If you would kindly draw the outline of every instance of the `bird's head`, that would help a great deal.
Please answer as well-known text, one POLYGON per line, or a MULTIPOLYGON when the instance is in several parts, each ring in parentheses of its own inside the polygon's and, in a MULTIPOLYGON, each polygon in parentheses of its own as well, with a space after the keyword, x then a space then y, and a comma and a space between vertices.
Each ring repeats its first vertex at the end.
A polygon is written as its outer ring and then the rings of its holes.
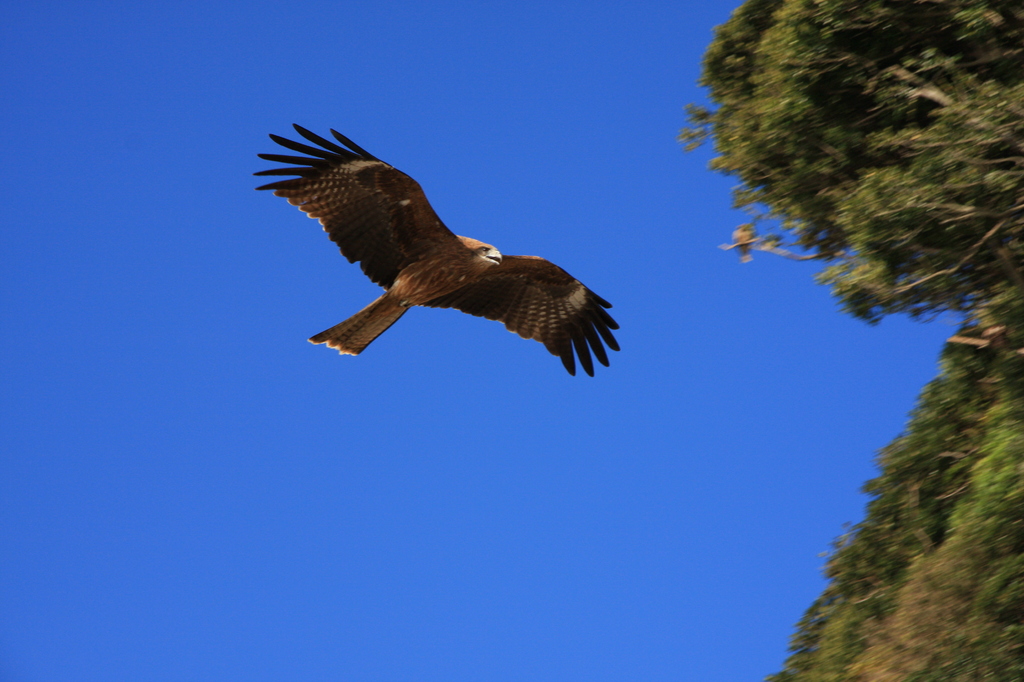
POLYGON ((472 238, 459 236, 459 238, 466 247, 474 251, 479 257, 487 260, 495 264, 500 264, 502 260, 502 254, 493 246, 472 238))

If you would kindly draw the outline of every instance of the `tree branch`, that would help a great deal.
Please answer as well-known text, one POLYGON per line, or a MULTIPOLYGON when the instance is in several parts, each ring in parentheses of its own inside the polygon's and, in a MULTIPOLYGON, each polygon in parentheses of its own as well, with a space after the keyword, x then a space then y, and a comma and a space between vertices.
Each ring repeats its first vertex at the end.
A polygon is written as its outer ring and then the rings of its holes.
POLYGON ((987 235, 988 242, 990 247, 996 255, 1002 268, 1009 279, 1019 290, 1022 296, 1024 296, 1024 278, 1014 265, 1010 254, 1006 246, 998 242, 994 239, 994 235, 987 235))
POLYGON ((746 246, 754 250, 772 253, 792 260, 801 261, 839 257, 847 255, 841 252, 837 253, 821 253, 802 255, 796 254, 792 252, 765 242, 763 239, 756 238, 752 240, 720 245, 719 248, 725 250, 731 250, 738 247, 746 246))
POLYGON ((918 87, 911 91, 911 94, 931 100, 943 106, 949 106, 954 103, 954 100, 944 93, 935 85, 900 66, 892 66, 889 70, 900 79, 918 86, 918 87))
POLYGON ((964 266, 970 259, 974 257, 983 245, 1006 223, 1008 219, 1004 219, 998 223, 980 240, 970 248, 965 256, 953 266, 936 272, 926 276, 908 284, 896 288, 891 292, 894 294, 901 294, 933 278, 954 273, 964 266))

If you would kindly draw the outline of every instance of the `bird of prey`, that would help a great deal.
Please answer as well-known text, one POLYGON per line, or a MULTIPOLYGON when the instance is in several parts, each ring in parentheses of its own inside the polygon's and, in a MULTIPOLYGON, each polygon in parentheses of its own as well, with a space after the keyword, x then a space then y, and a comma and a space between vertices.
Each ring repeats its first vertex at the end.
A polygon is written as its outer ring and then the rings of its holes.
POLYGON ((751 246, 759 241, 751 224, 744 224, 737 227, 732 234, 733 242, 733 247, 738 247, 740 255, 740 263, 746 263, 752 261, 751 250, 751 246))
POLYGON ((605 309, 612 306, 558 266, 540 257, 503 255, 491 245, 452 233, 436 215, 419 184, 406 174, 377 158, 334 130, 330 131, 340 145, 294 124, 296 132, 316 147, 271 134, 271 140, 288 149, 306 155, 258 154, 264 160, 292 165, 254 173, 258 176, 298 176, 257 187, 283 197, 323 225, 323 229, 350 262, 359 262, 363 272, 375 283, 386 289, 384 294, 355 315, 309 339, 314 344, 324 343, 344 354, 358 355, 412 306, 451 308, 504 323, 509 331, 540 342, 561 361, 571 376, 577 371, 574 351, 587 375, 593 376, 592 352, 600 363, 609 366, 604 344, 616 352, 620 349, 611 331, 619 326, 605 309))

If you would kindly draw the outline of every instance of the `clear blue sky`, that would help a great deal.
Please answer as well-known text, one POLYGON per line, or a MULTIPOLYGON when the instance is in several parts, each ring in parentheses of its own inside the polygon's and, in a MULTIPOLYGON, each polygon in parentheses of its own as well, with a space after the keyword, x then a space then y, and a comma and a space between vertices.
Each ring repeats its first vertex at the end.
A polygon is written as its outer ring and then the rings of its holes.
POLYGON ((760 255, 749 266, 717 248, 744 217, 730 208, 730 180, 706 171, 709 149, 685 156, 675 139, 686 103, 703 98, 695 83, 710 34, 738 1, 646 3, 126 2, 8 4, 0 30, 4 201, 0 205, 0 399, 0 680, 18 682, 233 680, 497 681, 758 680, 780 667, 792 626, 823 586, 821 553, 864 509, 860 485, 874 474, 873 454, 899 433, 950 327, 893 319, 873 328, 844 316, 813 278, 816 266, 760 255), (322 134, 331 126, 420 181, 447 226, 514 254, 542 255, 562 266, 614 304, 622 350, 593 378, 567 375, 555 356, 487 321, 448 310, 414 310, 359 357, 342 357, 305 339, 360 309, 380 293, 305 216, 278 197, 254 191, 271 132, 287 135, 294 121, 322 134))

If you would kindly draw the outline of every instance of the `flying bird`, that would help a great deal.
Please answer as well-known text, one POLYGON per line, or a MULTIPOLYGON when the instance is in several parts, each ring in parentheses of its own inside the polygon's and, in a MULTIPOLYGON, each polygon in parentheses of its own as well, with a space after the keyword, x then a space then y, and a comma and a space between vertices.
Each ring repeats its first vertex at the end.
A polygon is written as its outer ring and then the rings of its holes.
POLYGON ((319 222, 349 262, 359 262, 363 272, 386 292, 355 315, 309 339, 313 344, 325 344, 343 354, 357 355, 413 306, 451 308, 504 323, 509 331, 540 342, 561 360, 569 374, 576 375, 576 355, 586 374, 593 376, 592 354, 602 365, 609 366, 605 345, 616 352, 620 348, 611 331, 619 326, 605 309, 612 306, 558 266, 540 257, 502 255, 495 247, 472 238, 456 236, 440 221, 416 180, 379 159, 333 129, 331 133, 340 145, 294 124, 296 132, 316 147, 271 134, 271 140, 288 149, 308 156, 258 154, 264 160, 292 165, 254 173, 258 176, 299 176, 262 185, 257 190, 271 190, 319 222))

